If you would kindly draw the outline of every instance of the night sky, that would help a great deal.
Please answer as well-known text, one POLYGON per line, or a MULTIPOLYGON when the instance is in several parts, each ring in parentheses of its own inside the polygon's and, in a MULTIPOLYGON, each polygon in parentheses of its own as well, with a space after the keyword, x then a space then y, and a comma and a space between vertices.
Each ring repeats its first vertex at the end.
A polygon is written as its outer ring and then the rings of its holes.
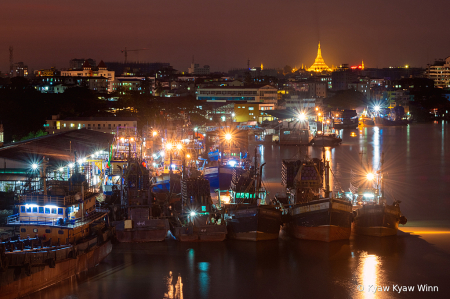
POLYGON ((315 60, 319 38, 324 59, 329 66, 345 63, 356 66, 363 59, 366 67, 382 67, 406 65, 424 67, 436 58, 450 57, 450 40, 449 27, 450 1, 442 0, 349 0, 345 1, 327 0, 315 1, 281 0, 276 1, 256 0, 230 0, 226 1, 208 0, 166 0, 162 1, 146 0, 71 0, 20 0, 10 1, 2 0, 0 14, 0 70, 3 74, 9 70, 9 45, 14 46, 14 62, 24 61, 31 70, 50 67, 67 68, 71 58, 89 58, 107 61, 123 61, 122 49, 150 48, 148 51, 129 52, 128 61, 169 62, 179 71, 187 71, 194 54, 196 63, 211 65, 211 71, 227 71, 232 68, 245 68, 249 57, 251 66, 256 66, 263 62, 266 68, 276 68, 288 65, 300 67, 303 62, 309 67, 315 60))

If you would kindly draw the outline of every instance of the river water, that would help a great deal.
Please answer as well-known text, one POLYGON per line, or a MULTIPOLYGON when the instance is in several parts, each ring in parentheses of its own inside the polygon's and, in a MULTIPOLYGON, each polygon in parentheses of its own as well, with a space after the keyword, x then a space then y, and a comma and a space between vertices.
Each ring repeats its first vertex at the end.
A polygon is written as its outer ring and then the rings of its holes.
MULTIPOLYGON (((94 269, 29 296, 30 298, 252 298, 450 298, 450 258, 450 124, 442 121, 430 124, 414 124, 408 127, 364 128, 356 130, 341 130, 343 144, 335 148, 325 150, 326 157, 330 160, 333 174, 331 181, 332 189, 348 191, 350 170, 364 172, 379 169, 382 152, 385 156, 386 194, 389 203, 393 198, 401 201, 401 211, 408 219, 408 224, 400 229, 398 236, 383 238, 351 236, 350 240, 330 243, 298 240, 282 235, 278 241, 252 242, 227 240, 220 243, 179 243, 171 239, 158 243, 136 244, 115 244, 112 253, 94 269)), ((263 179, 271 197, 283 190, 280 182, 281 160, 307 156, 322 157, 324 149, 308 147, 280 147, 275 144, 258 145, 265 167, 263 179)))

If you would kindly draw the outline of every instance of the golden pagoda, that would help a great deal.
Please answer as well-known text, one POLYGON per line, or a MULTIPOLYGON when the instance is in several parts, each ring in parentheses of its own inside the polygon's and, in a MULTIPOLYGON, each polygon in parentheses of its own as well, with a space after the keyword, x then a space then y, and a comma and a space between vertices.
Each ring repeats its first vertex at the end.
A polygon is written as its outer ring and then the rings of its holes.
POLYGON ((307 69, 307 71, 312 72, 321 72, 325 71, 330 72, 332 71, 325 63, 323 58, 322 57, 321 53, 320 42, 319 43, 317 56, 314 63, 311 67, 307 69))

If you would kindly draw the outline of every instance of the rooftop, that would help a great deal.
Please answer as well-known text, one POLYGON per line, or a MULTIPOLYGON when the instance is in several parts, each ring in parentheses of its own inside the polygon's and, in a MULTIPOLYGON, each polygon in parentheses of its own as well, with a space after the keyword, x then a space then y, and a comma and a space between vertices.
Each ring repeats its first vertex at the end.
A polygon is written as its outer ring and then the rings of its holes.
POLYGON ((74 161, 74 151, 76 150, 79 156, 85 154, 89 154, 96 151, 108 148, 113 141, 114 135, 97 131, 84 129, 76 129, 68 131, 49 135, 41 137, 13 143, 8 144, 0 148, 0 158, 4 158, 19 161, 31 163, 31 161, 38 161, 43 159, 43 157, 48 158, 51 165, 56 165, 62 162, 74 161))

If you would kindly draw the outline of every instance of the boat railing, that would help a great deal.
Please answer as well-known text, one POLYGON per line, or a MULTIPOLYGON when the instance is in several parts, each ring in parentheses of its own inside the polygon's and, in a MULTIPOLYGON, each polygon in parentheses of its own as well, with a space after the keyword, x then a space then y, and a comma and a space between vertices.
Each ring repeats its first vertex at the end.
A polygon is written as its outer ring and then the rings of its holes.
POLYGON ((21 216, 18 214, 12 215, 7 217, 7 225, 41 225, 52 226, 73 228, 90 222, 99 218, 103 217, 104 214, 109 212, 109 209, 99 208, 95 208, 93 211, 82 218, 73 219, 63 218, 57 218, 38 216, 21 216))
POLYGON ((37 194, 34 194, 30 195, 23 195, 19 196, 19 201, 21 204, 30 203, 41 205, 48 204, 55 204, 61 206, 63 206, 71 204, 76 202, 75 196, 74 195, 64 196, 50 196, 37 194))
MULTIPOLYGON (((24 195, 19 195, 19 204, 35 204, 39 205, 52 204, 59 206, 65 206, 73 204, 78 204, 80 198, 81 200, 81 195, 71 195, 51 196, 40 194, 28 194, 24 195)), ((84 199, 88 198, 95 195, 94 188, 90 187, 84 192, 84 199)))

